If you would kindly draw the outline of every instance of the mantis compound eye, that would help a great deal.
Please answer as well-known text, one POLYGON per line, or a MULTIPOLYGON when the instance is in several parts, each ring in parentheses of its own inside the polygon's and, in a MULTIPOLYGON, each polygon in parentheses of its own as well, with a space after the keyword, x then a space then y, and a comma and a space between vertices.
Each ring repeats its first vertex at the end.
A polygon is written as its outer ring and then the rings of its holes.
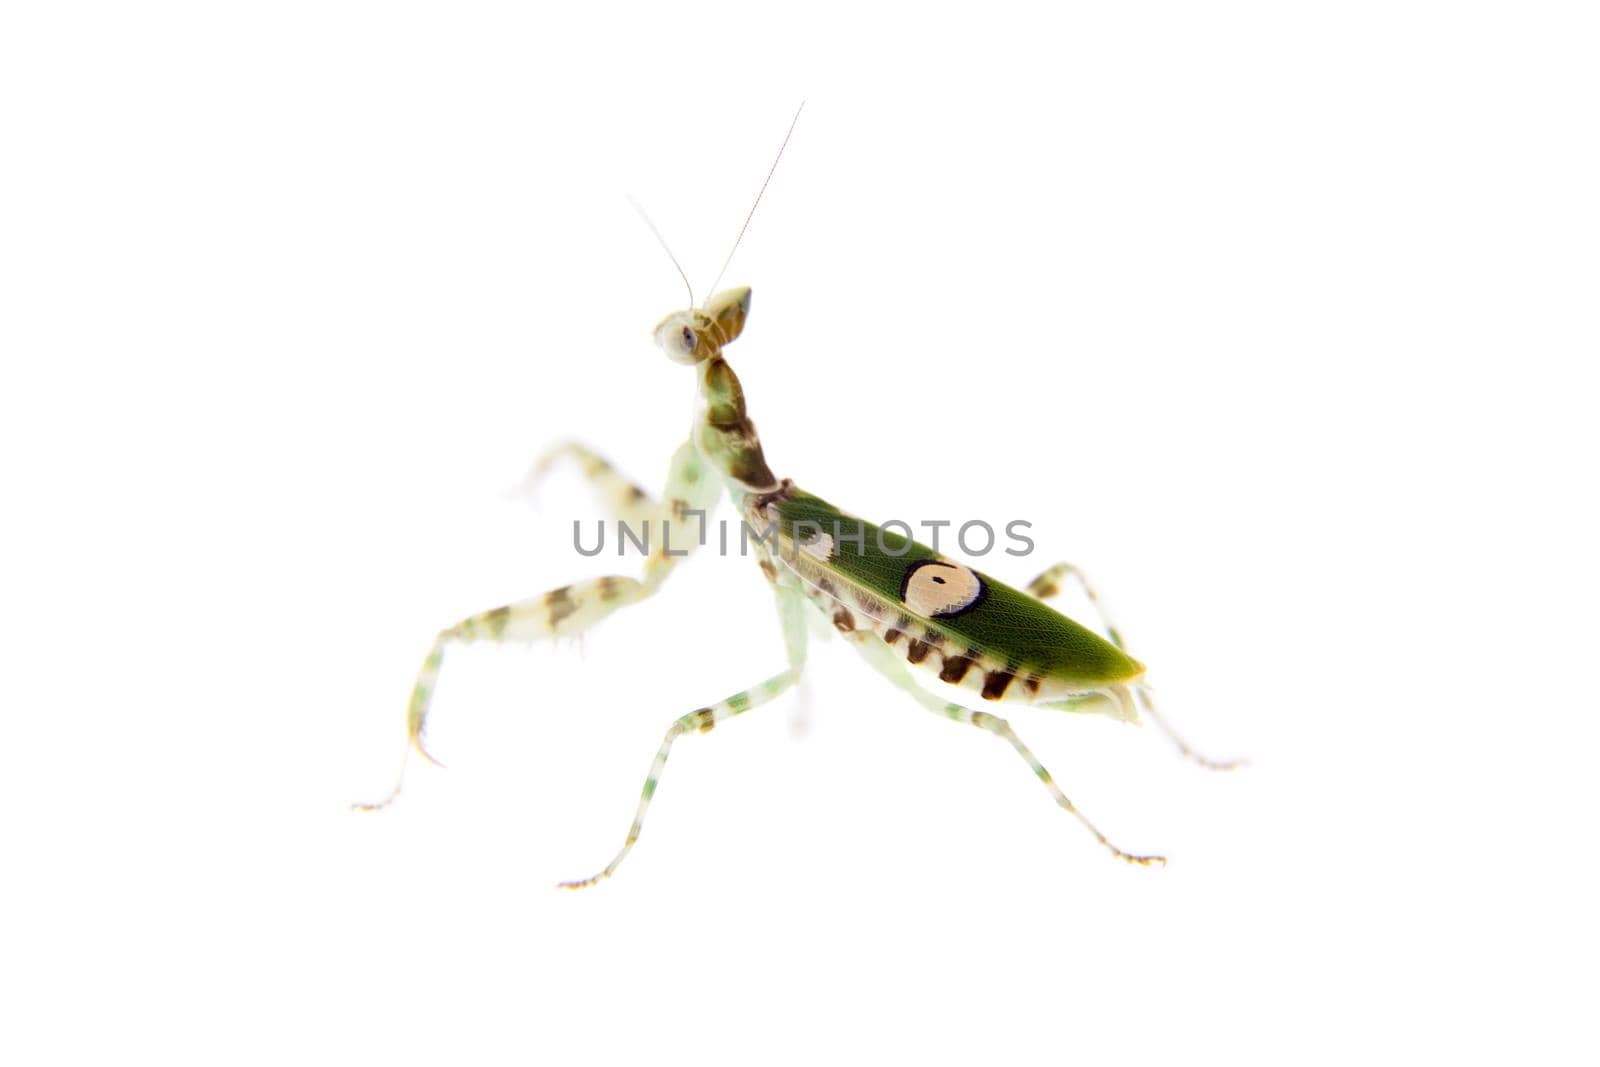
POLYGON ((654 336, 655 341, 674 362, 689 364, 697 363, 702 358, 700 333, 688 318, 688 313, 678 312, 670 316, 657 327, 654 336))

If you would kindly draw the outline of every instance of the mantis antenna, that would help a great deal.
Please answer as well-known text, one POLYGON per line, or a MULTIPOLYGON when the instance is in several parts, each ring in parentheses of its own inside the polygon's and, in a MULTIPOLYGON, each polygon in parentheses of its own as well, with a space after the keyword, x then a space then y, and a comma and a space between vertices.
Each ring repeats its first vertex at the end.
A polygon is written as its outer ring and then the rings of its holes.
POLYGON ((695 305, 692 288, 686 274, 665 240, 642 206, 630 195, 628 199, 630 203, 638 213, 666 253, 683 280, 689 297, 688 308, 693 309, 695 305))
POLYGON ((803 100, 796 112, 789 128, 757 196, 722 267, 707 293, 715 293, 717 285, 730 263, 742 239, 790 140, 805 105, 803 100))

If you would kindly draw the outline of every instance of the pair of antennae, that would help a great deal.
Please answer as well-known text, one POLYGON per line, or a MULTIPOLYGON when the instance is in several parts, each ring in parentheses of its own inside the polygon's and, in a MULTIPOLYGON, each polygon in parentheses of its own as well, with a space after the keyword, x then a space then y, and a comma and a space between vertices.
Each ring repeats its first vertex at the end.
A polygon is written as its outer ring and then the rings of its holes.
MULTIPOLYGON (((707 293, 715 292, 717 285, 730 264, 733 257, 773 176, 792 135, 804 106, 803 101, 797 110, 780 147, 731 249, 707 293)), ((686 274, 663 237, 641 205, 629 195, 629 201, 644 221, 664 250, 684 281, 689 298, 689 309, 696 307, 692 286, 686 274)))

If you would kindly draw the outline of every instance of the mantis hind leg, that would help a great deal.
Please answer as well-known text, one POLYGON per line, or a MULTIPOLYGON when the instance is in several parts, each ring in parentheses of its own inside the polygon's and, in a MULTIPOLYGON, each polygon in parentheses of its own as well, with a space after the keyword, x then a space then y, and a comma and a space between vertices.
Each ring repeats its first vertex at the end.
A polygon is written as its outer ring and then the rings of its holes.
POLYGON ((937 694, 918 684, 897 653, 870 632, 858 631, 850 636, 856 647, 870 664, 892 683, 935 714, 979 728, 1007 741, 1049 792, 1057 804, 1076 818, 1110 853, 1123 860, 1137 865, 1165 865, 1165 858, 1158 855, 1140 855, 1127 852, 1117 846, 1086 817, 1066 795, 1049 772, 1014 731, 1007 720, 987 712, 967 708, 963 705, 946 701, 937 694))
MULTIPOLYGON (((1079 567, 1063 561, 1045 570, 1027 585, 1026 591, 1043 602, 1061 592, 1064 581, 1076 581, 1097 614, 1100 625, 1111 642, 1123 651, 1128 651, 1120 631, 1112 620, 1099 595, 1079 567)), ((1199 753, 1179 734, 1175 731, 1157 709, 1149 688, 1142 683, 1134 687, 1141 705, 1150 718, 1184 756, 1209 769, 1218 770, 1229 770, 1246 764, 1242 759, 1216 760, 1199 753)))
POLYGON ((1061 593, 1063 581, 1071 579, 1077 582, 1095 610, 1102 627, 1113 644, 1123 651, 1127 651, 1119 630, 1111 620, 1097 593, 1079 567, 1067 562, 1061 562, 1049 568, 1028 583, 1025 591, 1043 602, 1061 593))
POLYGON ((611 505, 616 519, 643 522, 650 551, 642 578, 615 574, 576 583, 470 616, 439 632, 425 657, 407 703, 407 751, 391 792, 381 801, 352 805, 359 810, 378 810, 398 797, 411 751, 438 765, 425 743, 427 717, 445 653, 450 645, 486 641, 497 643, 529 643, 547 638, 576 636, 622 608, 646 599, 655 593, 678 562, 700 543, 706 515, 715 504, 721 487, 690 442, 685 442, 673 456, 661 503, 651 499, 597 455, 581 445, 571 444, 554 449, 535 469, 535 473, 564 456, 574 456, 611 505), (689 515, 699 514, 701 527, 697 530, 689 515))
POLYGON ((792 686, 797 678, 793 671, 784 671, 751 688, 732 695, 719 702, 688 713, 676 719, 668 729, 649 769, 636 810, 634 819, 621 848, 605 868, 588 878, 559 883, 559 888, 583 888, 591 886, 611 876, 638 840, 643 823, 674 743, 681 735, 693 731, 707 733, 717 724, 770 701, 792 686))

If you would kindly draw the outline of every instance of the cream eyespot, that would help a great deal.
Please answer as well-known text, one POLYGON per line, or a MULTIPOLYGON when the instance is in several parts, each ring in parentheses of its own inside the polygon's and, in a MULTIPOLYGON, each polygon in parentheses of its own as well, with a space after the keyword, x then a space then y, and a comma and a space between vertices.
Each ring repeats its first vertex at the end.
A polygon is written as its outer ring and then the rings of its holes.
POLYGON ((926 560, 914 564, 908 569, 902 582, 901 600, 907 609, 926 618, 950 617, 972 609, 980 602, 985 592, 982 578, 969 568, 948 561, 926 560))

